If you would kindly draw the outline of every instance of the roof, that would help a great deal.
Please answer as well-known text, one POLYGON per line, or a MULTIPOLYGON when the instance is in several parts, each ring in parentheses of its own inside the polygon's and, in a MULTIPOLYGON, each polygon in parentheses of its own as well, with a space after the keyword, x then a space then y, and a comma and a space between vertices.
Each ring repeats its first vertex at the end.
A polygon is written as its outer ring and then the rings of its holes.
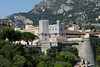
POLYGON ((66 38, 77 38, 79 36, 68 36, 67 34, 66 38))
POLYGON ((31 28, 39 28, 39 26, 34 26, 31 28))
POLYGON ((79 35, 83 35, 84 33, 77 31, 69 30, 65 30, 66 34, 71 34, 76 35, 74 34, 79 35))
POLYGON ((0 19, 0 23, 2 21, 3 22, 7 22, 11 23, 11 20, 5 19, 0 19))
POLYGON ((54 38, 66 38, 64 37, 58 36, 60 37, 51 37, 54 38))
POLYGON ((89 32, 89 34, 100 34, 100 32, 89 32))

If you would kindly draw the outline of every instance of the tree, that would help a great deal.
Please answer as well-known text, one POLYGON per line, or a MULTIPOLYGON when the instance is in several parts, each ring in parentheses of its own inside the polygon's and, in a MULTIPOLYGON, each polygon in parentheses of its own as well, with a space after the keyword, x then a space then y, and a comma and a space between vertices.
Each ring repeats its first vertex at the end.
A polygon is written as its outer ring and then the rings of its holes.
POLYGON ((58 42, 58 52, 61 52, 61 44, 62 43, 58 42))
POLYGON ((68 62, 62 62, 58 65, 53 66, 55 67, 72 67, 72 65, 68 62))
POLYGON ((73 54, 69 52, 61 52, 57 54, 56 57, 57 61, 60 61, 69 62, 73 65, 76 63, 77 59, 77 57, 73 54))
POLYGON ((36 35, 35 35, 30 32, 23 32, 21 36, 22 39, 27 42, 28 46, 29 45, 29 41, 33 41, 36 37, 36 35))
POLYGON ((16 34, 15 36, 15 30, 14 29, 10 29, 7 37, 11 43, 13 41, 17 38, 15 38, 16 34))
POLYGON ((7 59, 0 55, 0 67, 12 67, 12 62, 8 59, 7 59))
POLYGON ((19 41, 21 38, 21 32, 19 31, 15 31, 14 29, 6 28, 2 28, 4 29, 0 32, 0 36, 4 41, 7 37, 8 38, 10 42, 15 41, 19 41))
POLYGON ((71 52, 72 53, 76 56, 78 56, 78 52, 77 48, 73 47, 68 47, 67 50, 67 52, 71 52))
POLYGON ((21 39, 21 34, 23 34, 19 31, 15 31, 15 35, 14 38, 15 36, 14 41, 20 41, 21 39))
POLYGON ((48 66, 44 63, 46 62, 41 61, 37 66, 38 67, 46 67, 48 66))
POLYGON ((14 60, 13 66, 16 67, 23 67, 26 61, 25 57, 23 56, 17 55, 13 57, 13 62, 14 60))
POLYGON ((7 38, 10 30, 9 28, 3 28, 2 32, 1 30, 0 33, 0 38, 4 40, 7 38))
POLYGON ((47 56, 54 57, 55 57, 56 53, 56 50, 54 49, 49 48, 51 49, 47 49, 47 56))

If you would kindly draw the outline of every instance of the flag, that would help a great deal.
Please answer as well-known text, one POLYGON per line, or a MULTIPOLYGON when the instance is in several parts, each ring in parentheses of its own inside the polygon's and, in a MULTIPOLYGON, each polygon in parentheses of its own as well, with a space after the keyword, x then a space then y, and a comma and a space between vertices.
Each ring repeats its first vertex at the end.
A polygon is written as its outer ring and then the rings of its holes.
POLYGON ((46 9, 43 9, 43 13, 45 10, 46 9))

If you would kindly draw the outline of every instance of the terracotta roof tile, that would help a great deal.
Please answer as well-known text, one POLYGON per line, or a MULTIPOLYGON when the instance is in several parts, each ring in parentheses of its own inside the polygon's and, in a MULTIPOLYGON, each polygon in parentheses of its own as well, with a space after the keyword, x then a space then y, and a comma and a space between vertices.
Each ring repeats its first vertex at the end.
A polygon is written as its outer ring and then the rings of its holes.
POLYGON ((83 33, 78 31, 69 30, 65 30, 66 32, 66 34, 77 34, 81 35, 85 33, 83 33))
POLYGON ((58 36, 60 37, 51 37, 54 38, 66 38, 64 37, 58 36))
POLYGON ((77 38, 79 36, 66 36, 66 38, 77 38))

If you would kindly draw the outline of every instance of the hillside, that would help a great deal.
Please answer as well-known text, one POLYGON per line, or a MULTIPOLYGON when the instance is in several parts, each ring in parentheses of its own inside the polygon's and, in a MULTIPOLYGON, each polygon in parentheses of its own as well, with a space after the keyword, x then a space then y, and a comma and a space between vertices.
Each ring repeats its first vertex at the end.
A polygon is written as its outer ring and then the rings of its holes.
POLYGON ((5 19, 10 19, 13 21, 13 25, 12 23, 13 28, 17 27, 24 28, 24 26, 27 24, 33 24, 34 26, 38 25, 38 21, 42 19, 42 15, 43 17, 43 19, 47 19, 50 20, 50 24, 56 23, 55 22, 56 20, 60 20, 64 23, 68 25, 68 24, 72 23, 71 24, 73 23, 81 25, 81 23, 95 23, 100 22, 100 0, 43 0, 38 4, 34 6, 36 7, 31 8, 33 9, 26 13, 18 13, 5 17, 5 19), (46 11, 42 12, 42 8, 41 8, 42 6, 45 10, 46 11))

